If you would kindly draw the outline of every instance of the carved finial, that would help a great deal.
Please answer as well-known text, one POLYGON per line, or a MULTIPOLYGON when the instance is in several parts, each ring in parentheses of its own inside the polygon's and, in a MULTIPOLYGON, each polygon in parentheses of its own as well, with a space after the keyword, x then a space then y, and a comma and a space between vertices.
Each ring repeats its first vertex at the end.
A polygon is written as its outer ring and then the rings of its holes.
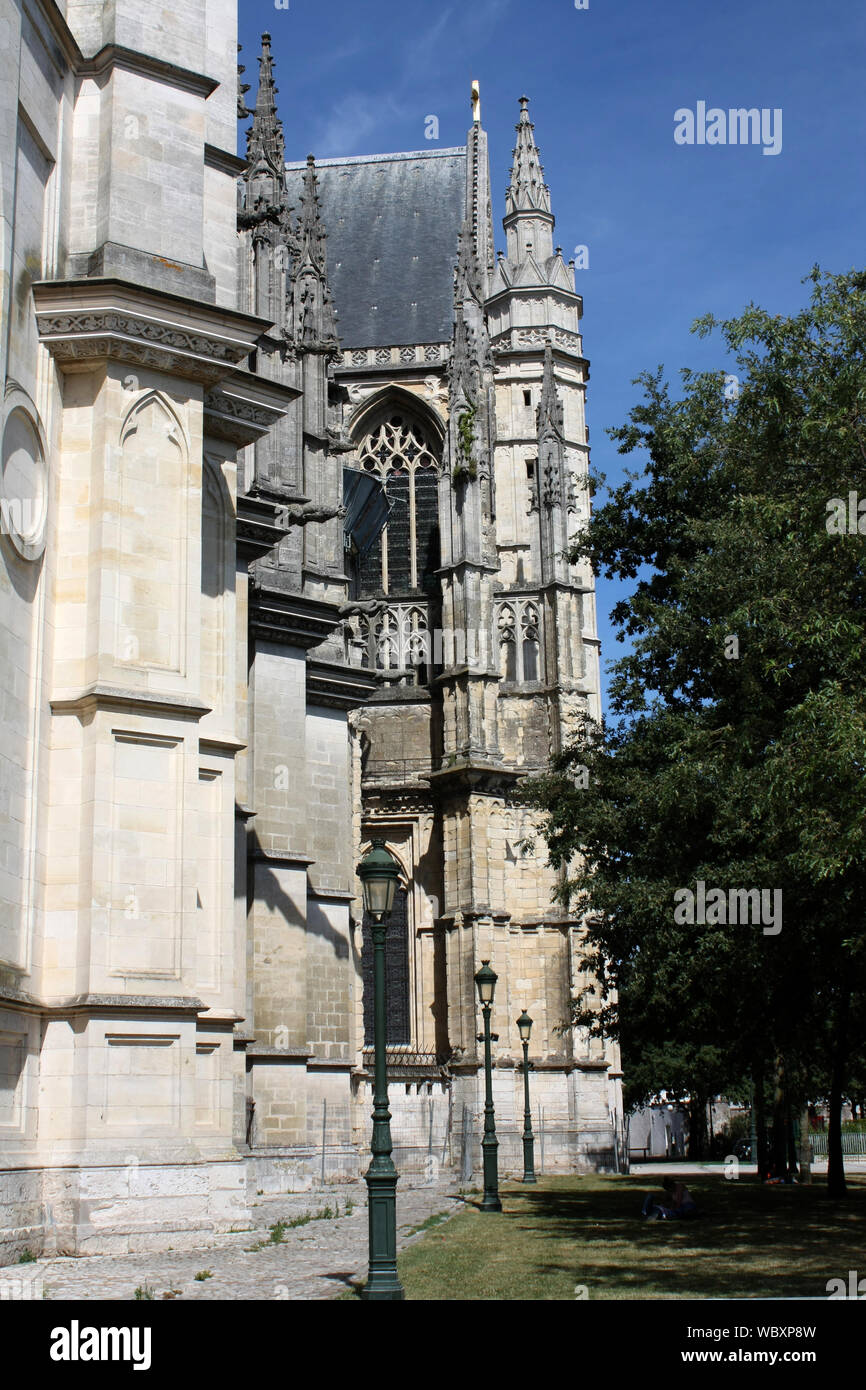
POLYGON ((303 178, 303 189, 300 200, 298 233, 300 238, 299 261, 307 256, 321 276, 326 274, 325 233, 320 214, 320 201, 318 195, 318 181, 315 164, 315 156, 308 153, 303 178))
POLYGON ((296 242, 295 296, 296 329, 298 345, 303 347, 336 351, 339 344, 334 307, 327 277, 326 234, 321 218, 315 157, 311 153, 307 158, 300 201, 296 242))
POLYGON ((285 160, 285 149, 282 125, 277 115, 275 96, 277 91, 273 76, 274 65, 270 47, 270 33, 262 34, 262 51, 259 61, 259 82, 253 124, 247 136, 247 159, 250 164, 263 157, 281 178, 285 160))
POLYGON ((544 182, 543 169, 534 136, 534 128, 528 113, 529 99, 523 95, 520 99, 520 117, 517 126, 517 143, 513 152, 514 157, 506 202, 506 214, 522 211, 538 211, 551 212, 549 192, 544 182))

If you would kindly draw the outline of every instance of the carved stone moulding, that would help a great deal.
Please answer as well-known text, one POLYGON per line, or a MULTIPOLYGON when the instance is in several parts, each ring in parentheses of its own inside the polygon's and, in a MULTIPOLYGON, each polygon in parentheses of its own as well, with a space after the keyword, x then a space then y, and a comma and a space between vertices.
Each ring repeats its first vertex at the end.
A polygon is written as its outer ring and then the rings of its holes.
POLYGON ((507 355, 517 353, 526 348, 543 349, 550 341, 556 346, 583 361, 581 334, 562 329, 551 330, 545 327, 518 328, 513 327, 494 335, 492 339, 492 350, 495 357, 500 358, 507 355))
POLYGON ((262 558, 270 552, 287 533, 288 525, 280 521, 280 512, 285 509, 278 500, 265 496, 249 493, 238 495, 236 521, 236 543, 238 556, 247 562, 262 558))
POLYGON ((101 683, 94 683, 85 689, 73 692, 55 694, 48 703, 54 715, 77 715, 84 723, 98 710, 116 710, 128 713, 161 715, 172 718, 199 721, 213 709, 195 696, 150 689, 146 687, 119 687, 101 683))
POLYGON ((288 594, 267 588, 255 582, 250 589, 250 628, 252 636, 257 639, 307 650, 320 644, 337 628, 341 621, 338 606, 309 598, 299 594, 288 594))
POLYGON ((428 343, 421 345, 401 345, 360 348, 346 348, 341 351, 337 373, 354 372, 366 368, 374 369, 392 366, 402 368, 417 366, 441 366, 446 362, 449 352, 449 344, 428 343))
POLYGON ((143 994, 129 994, 115 995, 89 992, 63 998, 43 998, 3 985, 0 989, 0 1002, 11 1005, 22 1012, 39 1014, 52 1018, 62 1018, 74 1015, 131 1017, 136 1016, 158 1017, 167 1015, 196 1017, 208 1011, 206 1004, 196 996, 170 996, 143 994))
POLYGON ((340 666, 320 661, 310 661, 307 666, 306 681, 307 703, 344 710, 352 709, 365 703, 377 684, 375 675, 370 671, 345 665, 340 666))
POLYGON ((267 321, 214 305, 138 286, 113 278, 92 278, 38 283, 33 288, 39 337, 65 372, 83 369, 90 363, 108 358, 152 368, 210 386, 222 380, 249 356, 262 333, 269 327, 267 321))
POLYGON ((408 815, 414 817, 430 813, 433 809, 433 803, 427 787, 413 792, 407 785, 386 787, 380 785, 372 786, 362 783, 364 819, 374 823, 378 816, 408 815))
POLYGON ((206 393, 204 403, 204 432, 212 437, 224 439, 241 447, 251 444, 264 435, 286 414, 290 404, 300 393, 297 389, 257 376, 247 371, 235 369, 206 393))

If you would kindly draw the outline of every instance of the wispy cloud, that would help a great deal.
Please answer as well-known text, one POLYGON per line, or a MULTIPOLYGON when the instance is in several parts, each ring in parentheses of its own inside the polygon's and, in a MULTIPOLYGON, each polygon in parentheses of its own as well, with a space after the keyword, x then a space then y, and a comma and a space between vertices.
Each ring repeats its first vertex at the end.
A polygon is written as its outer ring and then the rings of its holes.
MULTIPOLYGON (((358 87, 344 92, 329 109, 324 109, 314 128, 311 146, 321 158, 353 154, 372 147, 381 129, 386 148, 392 147, 385 133, 416 111, 419 82, 446 68, 458 81, 461 76, 459 55, 467 41, 467 36, 496 23, 510 6, 511 0, 482 0, 476 7, 463 9, 450 4, 425 27, 416 28, 394 51, 395 59, 390 75, 383 77, 387 85, 372 94, 358 87)), ((372 44, 348 44, 329 55, 324 65, 331 68, 350 63, 357 69, 356 58, 372 44)))
POLYGON ((405 88, 415 83, 417 79, 417 68, 429 64, 440 38, 449 28, 454 12, 453 8, 447 8, 432 25, 411 36, 402 47, 404 70, 401 86, 405 88))
POLYGON ((346 95, 335 104, 314 131, 312 147, 320 158, 354 154, 363 147, 378 128, 387 126, 404 118, 405 111, 393 97, 355 92, 346 95))

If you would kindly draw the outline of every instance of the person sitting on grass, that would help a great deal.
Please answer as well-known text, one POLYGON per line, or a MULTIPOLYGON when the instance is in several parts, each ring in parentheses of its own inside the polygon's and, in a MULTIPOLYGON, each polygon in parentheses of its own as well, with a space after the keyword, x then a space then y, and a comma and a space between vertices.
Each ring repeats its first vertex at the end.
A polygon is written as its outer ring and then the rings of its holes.
POLYGON ((661 1203, 654 1201, 652 1194, 647 1194, 642 1210, 642 1215, 654 1219, 687 1219, 698 1215, 697 1205, 685 1184, 674 1180, 672 1176, 665 1176, 662 1184, 665 1196, 661 1203))

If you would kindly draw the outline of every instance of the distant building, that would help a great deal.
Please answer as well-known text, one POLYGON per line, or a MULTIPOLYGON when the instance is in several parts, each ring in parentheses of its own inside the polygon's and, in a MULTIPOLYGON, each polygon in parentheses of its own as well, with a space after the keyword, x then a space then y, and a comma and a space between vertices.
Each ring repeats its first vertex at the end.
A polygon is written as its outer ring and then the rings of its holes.
POLYGON ((668 1159, 685 1157, 689 1134, 688 1110, 682 1105, 658 1101, 631 1112, 626 1119, 629 1160, 668 1159))

